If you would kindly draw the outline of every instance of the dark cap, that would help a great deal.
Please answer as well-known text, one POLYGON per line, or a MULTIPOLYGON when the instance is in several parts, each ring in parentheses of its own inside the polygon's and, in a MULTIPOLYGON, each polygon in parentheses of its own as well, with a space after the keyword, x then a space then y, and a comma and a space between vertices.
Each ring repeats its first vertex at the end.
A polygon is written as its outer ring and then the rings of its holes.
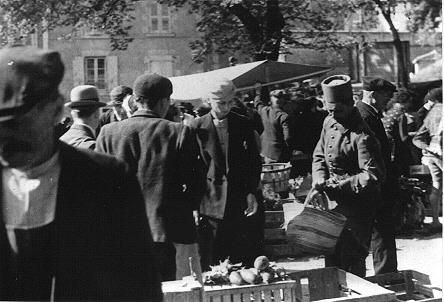
POLYGON ((393 92, 397 91, 397 89, 395 85, 394 85, 390 82, 386 80, 381 78, 369 77, 364 77, 363 80, 363 90, 370 91, 389 91, 393 92))
POLYGON ((28 112, 35 105, 52 93, 56 92, 64 74, 64 66, 58 52, 30 47, 24 46, 2 48, 0 52, 0 120, 6 120, 14 118, 14 116, 28 112))
POLYGON ((109 101, 108 105, 111 106, 121 105, 125 96, 130 95, 132 95, 133 91, 131 88, 123 85, 121 85, 114 87, 110 92, 109 97, 110 95, 110 103, 109 101))
POLYGON ((335 75, 327 78, 323 80, 321 84, 323 93, 323 98, 325 102, 332 103, 342 103, 346 104, 353 103, 353 93, 351 83, 351 78, 346 75, 335 75))
POLYGON ((440 88, 435 88, 429 91, 426 95, 424 99, 425 102, 430 101, 428 100, 435 102, 442 102, 442 87, 438 87, 440 88))
POLYGON ((141 97, 152 100, 157 100, 165 97, 169 97, 172 93, 173 89, 171 81, 167 78, 154 73, 155 74, 144 74, 138 77, 135 81, 133 85, 133 92, 136 97, 141 97))

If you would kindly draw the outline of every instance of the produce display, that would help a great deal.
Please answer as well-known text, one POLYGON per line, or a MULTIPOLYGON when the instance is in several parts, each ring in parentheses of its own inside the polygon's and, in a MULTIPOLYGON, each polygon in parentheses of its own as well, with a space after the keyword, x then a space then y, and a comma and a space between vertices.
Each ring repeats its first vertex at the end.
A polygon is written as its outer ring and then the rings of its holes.
POLYGON ((260 256, 255 259, 254 268, 245 268, 242 263, 232 264, 228 258, 216 266, 211 266, 211 271, 203 273, 204 279, 204 285, 229 285, 260 284, 264 283, 266 284, 277 281, 281 281, 289 279, 284 268, 278 267, 265 256, 260 256))

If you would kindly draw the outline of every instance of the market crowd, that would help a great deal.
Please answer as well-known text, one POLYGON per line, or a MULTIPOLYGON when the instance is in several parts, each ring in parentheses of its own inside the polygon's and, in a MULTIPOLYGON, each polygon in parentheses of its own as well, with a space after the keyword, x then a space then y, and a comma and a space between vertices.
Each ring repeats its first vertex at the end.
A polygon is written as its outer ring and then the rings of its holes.
POLYGON ((408 166, 422 162, 430 168, 433 184, 430 199, 434 221, 426 229, 431 232, 442 231, 438 216, 442 187, 442 91, 440 87, 428 93, 420 110, 415 112, 412 105, 413 97, 407 90, 399 90, 390 82, 380 78, 365 78, 361 100, 355 100, 349 76, 332 75, 313 88, 305 83, 296 86, 273 89, 257 84, 255 90, 240 95, 231 81, 221 78, 208 85, 201 106, 194 108, 188 104, 174 104, 170 98, 174 87, 169 79, 159 74, 142 74, 132 83, 115 87, 110 91, 110 103, 102 102, 97 87, 89 85, 74 86, 67 101, 58 90, 65 71, 58 52, 18 46, 0 50, 0 162, 2 175, 0 247, 0 300, 162 300, 161 281, 178 279, 191 274, 201 277, 202 272, 225 258, 251 266, 256 256, 263 254, 264 211, 260 184, 261 164, 292 162, 292 174, 313 175, 313 189, 337 202, 335 210, 347 218, 345 228, 338 240, 335 252, 325 258, 325 266, 336 266, 360 276, 365 276, 365 259, 372 248, 375 273, 397 272, 394 211, 398 177, 408 173, 408 166), (60 123, 65 107, 71 112, 60 123))

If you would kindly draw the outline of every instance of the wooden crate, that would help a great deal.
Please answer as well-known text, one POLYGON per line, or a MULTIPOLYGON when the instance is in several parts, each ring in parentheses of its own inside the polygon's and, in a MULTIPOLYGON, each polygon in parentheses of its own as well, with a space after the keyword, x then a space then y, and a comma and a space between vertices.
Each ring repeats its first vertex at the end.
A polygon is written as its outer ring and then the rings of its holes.
POLYGON ((185 302, 202 302, 202 287, 200 283, 196 281, 182 280, 178 280, 174 281, 168 281, 162 282, 163 302, 174 302, 178 301, 185 302))
POLYGON ((282 211, 265 211, 265 228, 269 229, 276 228, 281 228, 284 223, 284 212, 282 211))
POLYGON ((430 279, 428 275, 412 270, 405 270, 395 273, 389 273, 372 276, 365 278, 369 281, 377 284, 396 293, 397 299, 404 301, 410 300, 423 301, 441 301, 442 293, 441 289, 431 286, 430 279))
POLYGON ((327 301, 331 302, 335 301, 356 302, 354 301, 365 302, 386 302, 396 300, 395 293, 352 274, 337 268, 322 268, 320 269, 307 270, 289 273, 290 278, 296 281, 298 290, 296 292, 296 301, 300 302, 319 301, 327 301))
POLYGON ((296 301, 296 282, 292 280, 287 281, 281 281, 268 284, 248 285, 242 285, 238 286, 234 285, 212 286, 204 286, 203 297, 204 302, 249 302, 291 302, 296 301))

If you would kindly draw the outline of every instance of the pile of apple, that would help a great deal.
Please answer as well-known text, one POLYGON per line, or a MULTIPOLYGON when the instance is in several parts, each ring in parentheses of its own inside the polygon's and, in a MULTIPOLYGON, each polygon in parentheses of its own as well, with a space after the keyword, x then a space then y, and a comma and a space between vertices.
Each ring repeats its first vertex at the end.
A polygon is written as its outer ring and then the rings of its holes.
POLYGON ((204 282, 205 285, 217 285, 232 284, 236 285, 270 283, 276 281, 280 281, 289 279, 284 268, 278 267, 271 263, 266 256, 260 256, 255 259, 253 268, 244 268, 241 263, 236 264, 232 264, 228 258, 216 266, 212 266, 210 272, 203 273, 205 277, 204 282))

